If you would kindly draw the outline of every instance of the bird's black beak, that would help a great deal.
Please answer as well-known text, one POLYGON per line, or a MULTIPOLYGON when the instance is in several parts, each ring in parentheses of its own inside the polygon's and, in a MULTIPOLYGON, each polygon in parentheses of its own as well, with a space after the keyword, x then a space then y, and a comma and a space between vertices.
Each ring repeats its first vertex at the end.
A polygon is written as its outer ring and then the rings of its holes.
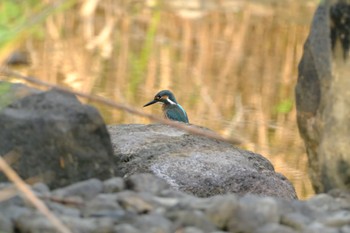
POLYGON ((153 100, 143 106, 144 107, 154 104, 158 102, 158 100, 153 100))

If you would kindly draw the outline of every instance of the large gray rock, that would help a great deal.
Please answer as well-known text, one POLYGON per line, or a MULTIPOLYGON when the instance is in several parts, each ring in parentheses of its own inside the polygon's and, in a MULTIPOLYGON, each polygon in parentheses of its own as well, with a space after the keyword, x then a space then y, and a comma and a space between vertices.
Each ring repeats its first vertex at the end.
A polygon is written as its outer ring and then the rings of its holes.
POLYGON ((308 38, 304 46, 304 52, 299 67, 299 72, 298 81, 295 90, 296 95, 297 117, 300 134, 304 140, 310 166, 310 174, 313 185, 316 192, 325 192, 335 188, 350 189, 350 145, 347 140, 350 136, 350 64, 349 56, 350 40, 350 0, 335 0, 322 2, 315 13, 308 38))
POLYGON ((117 125, 107 127, 110 133, 115 155, 121 158, 121 162, 117 166, 124 176, 130 176, 137 173, 152 173, 168 182, 172 187, 200 197, 206 197, 218 194, 231 193, 243 194, 252 193, 265 196, 272 196, 293 199, 297 197, 294 189, 290 182, 282 175, 275 172, 273 167, 269 161, 260 155, 233 147, 231 144, 189 134, 183 131, 164 125, 154 124, 152 125, 117 125))
MULTIPOLYGON (((0 123, 1 127, 0 136, 0 156, 12 152, 5 157, 16 171, 22 178, 27 179, 41 180, 46 183, 51 187, 60 187, 78 181, 94 177, 104 179, 108 178, 116 174, 114 163, 117 162, 112 150, 110 139, 102 118, 96 109, 90 106, 81 104, 75 96, 55 90, 44 92, 39 92, 19 99, 8 94, 1 97, 8 96, 6 101, 16 99, 9 105, 1 109, 0 114, 0 123)), ((3 173, 0 173, 0 181, 7 180, 3 173)), ((7 90, 12 91, 11 86, 7 90)))

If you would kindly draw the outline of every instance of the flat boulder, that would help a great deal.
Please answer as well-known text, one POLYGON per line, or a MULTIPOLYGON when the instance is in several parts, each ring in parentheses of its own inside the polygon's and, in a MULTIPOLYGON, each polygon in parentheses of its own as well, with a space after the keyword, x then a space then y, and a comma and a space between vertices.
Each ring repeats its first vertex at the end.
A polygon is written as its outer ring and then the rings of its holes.
POLYGON ((121 161, 116 165, 121 174, 127 177, 139 173, 153 173, 158 177, 164 179, 171 187, 199 197, 207 197, 219 194, 234 193, 241 195, 248 194, 255 194, 263 196, 271 196, 289 199, 296 199, 297 197, 294 189, 291 183, 282 175, 275 172, 271 163, 261 155, 248 151, 236 148, 228 143, 190 134, 181 130, 165 125, 158 124, 144 125, 134 125, 119 125, 107 126, 111 137, 114 153, 121 161))

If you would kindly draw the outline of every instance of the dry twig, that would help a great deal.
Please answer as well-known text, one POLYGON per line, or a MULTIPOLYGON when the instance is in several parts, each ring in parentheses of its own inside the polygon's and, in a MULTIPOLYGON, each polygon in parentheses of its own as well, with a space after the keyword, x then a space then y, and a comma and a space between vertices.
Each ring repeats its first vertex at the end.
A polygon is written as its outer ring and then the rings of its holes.
POLYGON ((43 86, 49 88, 53 88, 63 92, 73 94, 102 104, 140 116, 148 118, 153 121, 172 126, 176 128, 181 129, 190 133, 197 135, 206 137, 231 143, 235 145, 244 143, 241 139, 223 137, 217 133, 202 129, 195 126, 187 125, 182 123, 161 118, 154 115, 145 113, 127 105, 121 104, 99 96, 88 94, 80 91, 74 90, 56 85, 45 82, 37 79, 33 77, 26 76, 5 67, 0 67, 0 73, 4 74, 4 75, 18 78, 37 85, 43 86))

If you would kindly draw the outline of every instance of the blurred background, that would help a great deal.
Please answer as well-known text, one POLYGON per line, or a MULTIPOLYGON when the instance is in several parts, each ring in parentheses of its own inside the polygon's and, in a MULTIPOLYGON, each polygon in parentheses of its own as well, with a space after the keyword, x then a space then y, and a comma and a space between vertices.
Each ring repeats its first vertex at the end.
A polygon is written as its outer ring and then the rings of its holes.
MULTIPOLYGON (((302 54, 303 45, 307 37, 311 20, 318 3, 314 0, 121 0, 68 0, 64 1, 40 0, 2 0, 0 4, 0 60, 1 64, 48 82, 105 97, 120 103, 124 103, 149 113, 161 115, 161 108, 157 105, 142 109, 142 105, 152 100, 157 91, 168 88, 174 92, 179 103, 186 109, 191 123, 209 128, 227 137, 240 138, 246 142, 240 147, 262 154, 272 162, 276 170, 292 181, 300 198, 305 199, 314 193, 307 174, 307 159, 304 147, 297 129, 294 95, 294 87, 297 77, 297 66, 302 54)), ((107 124, 151 123, 147 119, 92 103, 99 109, 107 124)), ((18 81, 10 77, 0 77, 7 80, 18 81)))

